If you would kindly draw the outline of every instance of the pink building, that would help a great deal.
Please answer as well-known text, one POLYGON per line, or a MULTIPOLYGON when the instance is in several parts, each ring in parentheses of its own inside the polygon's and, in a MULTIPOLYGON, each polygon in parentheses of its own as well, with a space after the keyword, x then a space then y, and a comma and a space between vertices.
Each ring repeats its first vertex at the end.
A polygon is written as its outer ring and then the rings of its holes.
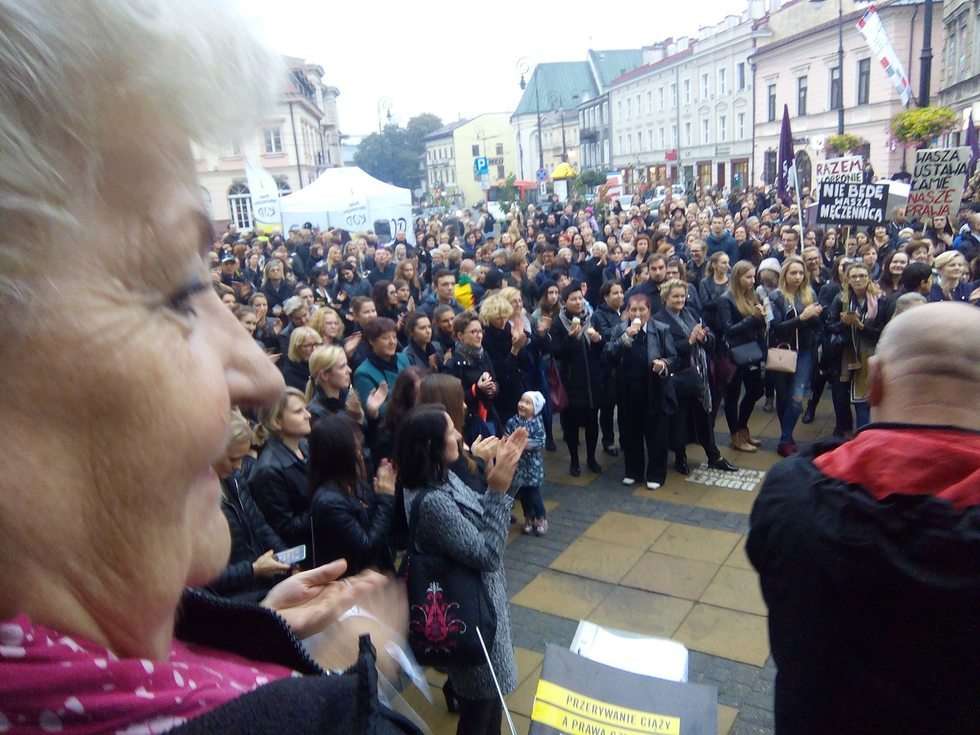
MULTIPOLYGON (((841 80, 843 84, 844 131, 864 139, 863 153, 880 178, 901 171, 913 156, 891 138, 890 121, 903 107, 897 91, 855 25, 869 3, 843 0, 843 74, 839 68, 837 3, 792 0, 759 22, 757 48, 752 58, 755 83, 755 139, 752 177, 755 182, 771 183, 775 175, 779 133, 784 103, 788 105, 802 186, 812 186, 811 170, 815 162, 824 158, 825 138, 837 133, 841 80)), ((923 0, 887 0, 877 5, 881 21, 916 95, 919 81, 919 59, 922 46, 923 0)), ((935 97, 942 77, 943 25, 941 21, 942 4, 934 2, 932 88, 935 97)))

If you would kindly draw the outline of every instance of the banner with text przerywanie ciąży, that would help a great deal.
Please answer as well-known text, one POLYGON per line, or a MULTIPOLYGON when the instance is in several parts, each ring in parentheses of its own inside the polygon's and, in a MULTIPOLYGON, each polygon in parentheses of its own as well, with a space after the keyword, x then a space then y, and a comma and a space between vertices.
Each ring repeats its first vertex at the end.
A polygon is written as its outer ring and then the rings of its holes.
POLYGON ((532 709, 530 735, 714 735, 717 731, 717 690, 712 686, 677 682, 637 674, 595 662, 549 643, 546 648, 545 658, 532 709))
POLYGON ((819 183, 819 200, 816 220, 818 224, 873 225, 884 223, 887 209, 889 187, 887 183, 858 184, 828 180, 819 183))
POLYGON ((967 172, 971 158, 971 150, 968 146, 955 148, 925 149, 916 151, 916 158, 912 174, 912 180, 906 207, 906 215, 911 219, 918 219, 926 225, 928 218, 943 215, 948 217, 956 214, 959 208, 967 172))

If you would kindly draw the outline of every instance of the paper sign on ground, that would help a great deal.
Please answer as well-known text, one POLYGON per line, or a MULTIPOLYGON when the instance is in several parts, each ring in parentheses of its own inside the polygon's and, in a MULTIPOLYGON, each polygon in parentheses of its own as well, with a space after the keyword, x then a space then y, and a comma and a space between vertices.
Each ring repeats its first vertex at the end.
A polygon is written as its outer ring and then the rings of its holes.
POLYGON ((550 643, 546 648, 543 666, 532 709, 530 735, 714 735, 717 731, 717 689, 711 686, 676 682, 640 675, 594 662, 550 643))
POLYGON ((863 156, 845 156, 818 161, 815 166, 815 179, 818 183, 824 181, 833 181, 855 183, 861 183, 863 179, 863 156))
POLYGON ((971 155, 970 147, 956 147, 958 148, 924 149, 916 151, 916 158, 906 210, 907 217, 925 222, 929 218, 942 215, 946 216, 955 215, 959 208, 971 155))
POLYGON ((817 214, 817 224, 826 224, 874 225, 885 222, 888 200, 888 183, 858 184, 829 181, 824 181, 819 184, 819 202, 817 214))

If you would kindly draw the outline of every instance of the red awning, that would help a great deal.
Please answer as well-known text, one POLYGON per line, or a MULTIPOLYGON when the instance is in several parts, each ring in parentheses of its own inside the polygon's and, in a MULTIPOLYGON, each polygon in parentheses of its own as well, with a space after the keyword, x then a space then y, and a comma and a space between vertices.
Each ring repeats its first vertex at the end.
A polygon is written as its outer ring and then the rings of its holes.
POLYGON ((538 186, 538 182, 534 181, 520 180, 514 182, 515 186, 520 189, 536 189, 538 186))

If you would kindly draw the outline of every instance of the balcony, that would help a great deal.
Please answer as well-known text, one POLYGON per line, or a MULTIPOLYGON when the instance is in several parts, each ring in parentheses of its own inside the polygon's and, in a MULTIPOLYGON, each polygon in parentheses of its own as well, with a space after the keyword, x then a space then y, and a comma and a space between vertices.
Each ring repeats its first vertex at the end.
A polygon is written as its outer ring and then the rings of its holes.
POLYGON ((581 128, 579 133, 580 141, 586 143, 598 142, 600 138, 600 131, 598 128, 588 127, 586 128, 581 128))

